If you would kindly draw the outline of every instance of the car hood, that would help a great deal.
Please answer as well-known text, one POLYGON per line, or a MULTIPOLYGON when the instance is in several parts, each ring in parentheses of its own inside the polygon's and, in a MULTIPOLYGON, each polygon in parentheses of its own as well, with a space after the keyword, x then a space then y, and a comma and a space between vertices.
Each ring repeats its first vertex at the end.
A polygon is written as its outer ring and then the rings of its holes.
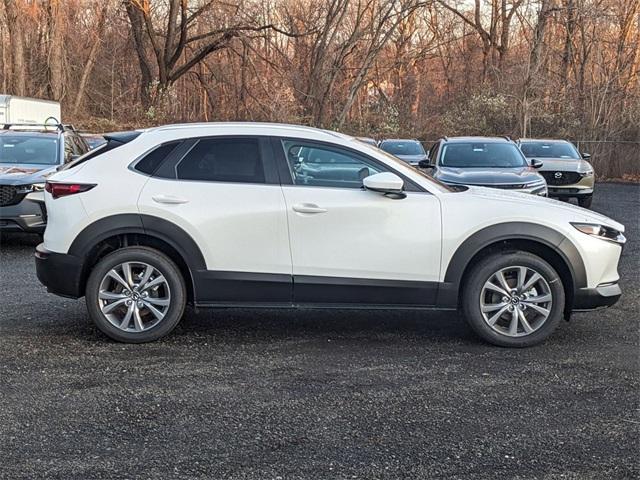
POLYGON ((18 185, 38 183, 43 183, 49 175, 56 171, 57 165, 14 164, 0 164, 0 184, 7 185, 18 185))
POLYGON ((509 190, 495 189, 480 187, 470 187, 464 192, 459 193, 469 195, 476 198, 480 201, 484 199, 505 202, 517 203, 521 205, 531 207, 530 211, 535 212, 537 207, 552 208, 560 209, 574 216, 571 221, 602 224, 613 228, 621 232, 625 230, 624 225, 608 217, 587 209, 564 202, 545 197, 509 190))
POLYGON ((423 160, 426 160, 427 156, 423 154, 413 155, 401 155, 399 154, 394 156, 408 163, 417 163, 423 160))
POLYGON ((549 158, 545 158, 543 159, 539 159, 543 164, 538 171, 585 171, 591 169, 591 165, 587 161, 580 159, 571 159, 549 158))
POLYGON ((541 179, 539 174, 527 166, 522 167, 508 168, 467 168, 439 167, 436 177, 441 181, 462 184, 478 185, 531 183, 541 179))

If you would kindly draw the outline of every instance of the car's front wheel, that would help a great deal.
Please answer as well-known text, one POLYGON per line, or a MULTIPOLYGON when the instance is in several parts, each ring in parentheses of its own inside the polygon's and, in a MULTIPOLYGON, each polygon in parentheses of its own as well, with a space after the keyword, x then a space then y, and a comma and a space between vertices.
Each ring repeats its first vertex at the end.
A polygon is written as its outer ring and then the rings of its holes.
POLYGON ((88 279, 85 294, 88 311, 91 318, 100 330, 114 340, 129 343, 140 343, 154 341, 166 335, 174 329, 183 315, 186 303, 186 291, 184 279, 175 263, 165 255, 157 250, 145 247, 128 247, 116 251, 102 258, 93 269, 88 279))
POLYGON ((495 345, 511 347, 522 347, 531 346, 542 342, 555 330, 562 316, 565 302, 565 293, 561 279, 552 266, 540 257, 524 251, 511 251, 492 254, 479 261, 467 275, 463 286, 462 305, 465 318, 473 330, 485 340, 495 345))

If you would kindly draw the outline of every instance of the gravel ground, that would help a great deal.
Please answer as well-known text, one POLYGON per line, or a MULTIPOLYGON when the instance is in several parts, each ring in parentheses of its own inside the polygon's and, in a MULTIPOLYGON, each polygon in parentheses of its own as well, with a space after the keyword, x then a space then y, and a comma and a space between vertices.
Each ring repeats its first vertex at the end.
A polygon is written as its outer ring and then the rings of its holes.
POLYGON ((541 346, 523 350, 500 349, 483 344, 470 333, 456 314, 409 312, 262 311, 236 310, 190 312, 171 337, 151 345, 122 345, 107 340, 89 323, 83 302, 49 296, 36 280, 31 252, 39 239, 27 236, 3 237, 0 259, 0 478, 98 479, 103 478, 364 478, 568 478, 572 479, 639 478, 640 429, 639 400, 640 187, 636 185, 599 184, 593 208, 626 223, 629 241, 620 266, 624 299, 608 310, 575 315, 570 323, 563 322, 551 339, 541 346))

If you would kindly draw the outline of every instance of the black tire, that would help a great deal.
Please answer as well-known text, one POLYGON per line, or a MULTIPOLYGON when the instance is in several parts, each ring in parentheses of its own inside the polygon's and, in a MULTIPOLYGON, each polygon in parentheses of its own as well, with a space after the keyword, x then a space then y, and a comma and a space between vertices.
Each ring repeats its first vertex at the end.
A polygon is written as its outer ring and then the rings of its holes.
MULTIPOLYGON (((565 293, 561 279, 553 267, 540 257, 525 251, 506 251, 492 254, 482 259, 468 272, 463 280, 462 307, 465 319, 474 332, 486 341, 497 346, 510 347, 527 347, 541 343, 555 330, 562 317, 565 303, 565 293), (526 267, 528 278, 533 278, 531 272, 537 272, 544 280, 552 297, 551 304, 546 320, 540 321, 541 315, 535 310, 529 308, 531 318, 539 318, 540 325, 532 333, 520 332, 520 327, 524 330, 524 324, 518 319, 516 323, 519 336, 509 336, 507 332, 503 333, 495 329, 504 328, 497 325, 493 328, 484 317, 480 307, 484 295, 491 294, 491 290, 482 291, 486 284, 498 271, 515 266, 526 267)), ((509 316, 513 311, 511 303, 512 296, 504 303, 504 296, 498 301, 507 306, 508 310, 498 317, 498 322, 504 323, 509 322, 509 316)), ((530 327, 535 324, 526 323, 530 327)), ((486 314, 493 316, 493 312, 486 314)), ((518 309, 519 304, 514 307, 518 309)), ((516 282, 515 279, 509 281, 516 282)), ((492 295, 502 295, 496 293, 492 295)))
POLYGON ((100 260, 94 267, 90 274, 86 285, 85 296, 88 312, 92 320, 100 330, 113 340, 126 343, 143 343, 157 340, 167 335, 174 329, 181 319, 185 309, 187 297, 184 279, 179 269, 172 260, 161 252, 151 248, 135 246, 123 248, 111 253, 100 260), (165 278, 170 294, 170 300, 162 318, 158 323, 148 329, 137 332, 125 331, 112 324, 102 311, 99 302, 99 293, 101 284, 105 276, 112 269, 125 262, 140 262, 151 266, 165 278))
POLYGON ((584 208, 590 208, 592 203, 592 200, 593 196, 591 195, 587 195, 589 196, 578 197, 578 205, 584 208))

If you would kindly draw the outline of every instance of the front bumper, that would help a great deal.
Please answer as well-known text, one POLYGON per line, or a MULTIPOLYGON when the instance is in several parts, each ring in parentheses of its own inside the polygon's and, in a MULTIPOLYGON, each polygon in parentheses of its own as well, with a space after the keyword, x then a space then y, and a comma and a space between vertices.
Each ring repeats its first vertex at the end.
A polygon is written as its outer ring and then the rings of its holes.
POLYGON ((608 307, 613 305, 618 301, 622 294, 622 292, 618 283, 614 282, 615 283, 601 284, 594 288, 583 288, 579 289, 575 292, 573 306, 573 311, 585 311, 608 307))
POLYGON ((84 296, 83 273, 83 264, 81 259, 73 255, 51 252, 44 248, 44 244, 41 243, 36 247, 35 258, 37 276, 39 280, 47 289, 51 293, 65 297, 78 298, 84 296))
POLYGON ((549 196, 554 197, 563 197, 574 198, 593 195, 595 183, 595 177, 592 175, 580 178, 580 179, 574 183, 566 185, 555 185, 553 181, 549 182, 548 183, 549 196))
POLYGON ((554 187, 550 186, 548 189, 548 195, 551 197, 564 197, 575 198, 593 195, 594 188, 581 188, 574 186, 558 187, 554 187))
POLYGON ((14 205, 0 207, 0 231, 35 233, 43 233, 45 229, 47 217, 44 203, 30 199, 28 196, 19 203, 14 205))

